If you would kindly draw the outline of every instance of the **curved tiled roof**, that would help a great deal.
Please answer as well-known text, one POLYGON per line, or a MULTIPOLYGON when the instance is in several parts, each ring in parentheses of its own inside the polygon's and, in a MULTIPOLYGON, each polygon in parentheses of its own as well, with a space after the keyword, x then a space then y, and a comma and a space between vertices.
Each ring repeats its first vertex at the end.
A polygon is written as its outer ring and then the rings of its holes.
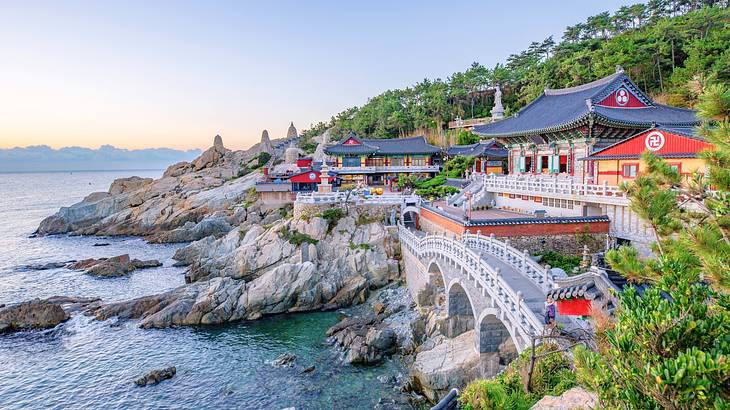
POLYGON ((499 158, 506 158, 508 155, 508 151, 500 146, 493 138, 492 140, 466 145, 456 145, 448 148, 446 153, 450 156, 458 155, 471 157, 484 156, 499 158))
POLYGON ((564 217, 554 217, 536 218, 534 217, 518 218, 485 219, 481 220, 472 219, 465 225, 470 226, 489 226, 512 225, 537 224, 556 224, 579 223, 604 222, 610 222, 608 216, 604 215, 598 216, 586 216, 564 217))
POLYGON ((654 103, 620 70, 612 75, 596 81, 578 86, 556 90, 548 89, 536 99, 514 115, 501 121, 474 127, 473 132, 481 136, 494 137, 503 137, 529 135, 560 131, 587 123, 589 116, 594 115, 597 121, 609 125, 643 127, 647 128, 657 124, 687 126, 699 123, 694 111, 654 103), (647 106, 639 108, 616 108, 596 105, 617 88, 620 84, 629 88, 636 98, 647 106))
POLYGON ((347 137, 335 145, 325 149, 325 153, 332 154, 357 155, 364 154, 394 155, 413 154, 434 154, 442 151, 440 148, 430 145, 423 136, 419 136, 406 138, 386 139, 367 139, 357 137, 354 133, 350 133, 347 137), (361 143, 357 145, 344 145, 344 142, 352 138, 361 143))

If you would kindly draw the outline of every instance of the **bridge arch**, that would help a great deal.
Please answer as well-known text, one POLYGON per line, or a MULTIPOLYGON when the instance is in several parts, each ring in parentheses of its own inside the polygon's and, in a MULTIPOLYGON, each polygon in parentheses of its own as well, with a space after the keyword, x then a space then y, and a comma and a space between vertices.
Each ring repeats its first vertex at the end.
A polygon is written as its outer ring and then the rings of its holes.
POLYGON ((475 307, 472 297, 460 280, 455 278, 448 285, 446 291, 447 296, 446 309, 448 316, 446 324, 446 336, 452 338, 471 330, 475 329, 475 324, 478 310, 475 307))
POLYGON ((402 207, 401 214, 401 220, 403 221, 403 225, 408 228, 414 229, 418 229, 419 225, 420 208, 412 205, 402 207))
POLYGON ((511 328, 500 319, 500 313, 498 309, 493 308, 489 308, 480 313, 476 328, 478 332, 477 341, 477 347, 480 353, 498 352, 507 351, 514 351, 516 354, 516 340, 511 328))

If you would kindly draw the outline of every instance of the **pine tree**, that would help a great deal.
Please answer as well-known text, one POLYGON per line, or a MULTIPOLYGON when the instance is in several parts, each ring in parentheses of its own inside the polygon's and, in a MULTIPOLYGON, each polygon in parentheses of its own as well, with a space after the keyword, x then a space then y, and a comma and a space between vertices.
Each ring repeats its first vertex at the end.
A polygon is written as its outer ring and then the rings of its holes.
POLYGON ((656 233, 655 259, 640 259, 635 248, 623 247, 606 255, 610 265, 634 282, 651 286, 629 287, 620 297, 620 305, 613 319, 595 323, 598 353, 580 350, 576 353, 579 381, 594 388, 607 408, 671 409, 730 408, 730 270, 730 117, 730 90, 724 84, 707 87, 700 100, 700 115, 708 121, 700 132, 715 148, 700 154, 707 162, 707 175, 683 178, 662 160, 651 154, 643 155, 648 171, 625 188, 631 199, 631 208, 654 228, 656 233))

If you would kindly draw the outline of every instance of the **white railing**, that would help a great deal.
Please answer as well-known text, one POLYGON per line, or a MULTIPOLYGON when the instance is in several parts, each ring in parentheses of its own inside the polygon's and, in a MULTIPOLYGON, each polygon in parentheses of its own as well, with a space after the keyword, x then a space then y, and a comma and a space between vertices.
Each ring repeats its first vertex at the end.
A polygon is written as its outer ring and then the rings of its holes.
POLYGON ((348 196, 347 192, 320 193, 316 192, 301 192, 297 194, 296 201, 302 203, 330 204, 335 203, 343 203, 346 201, 349 203, 367 205, 420 205, 420 197, 416 195, 384 194, 385 195, 373 195, 351 194, 348 196))
POLYGON ((578 182, 573 179, 555 176, 540 176, 526 175, 522 176, 506 175, 488 175, 480 174, 473 177, 482 179, 485 189, 491 192, 496 192, 538 196, 549 196, 559 198, 578 200, 588 199, 600 203, 605 203, 621 205, 628 205, 629 201, 625 194, 619 187, 606 184, 591 184, 578 182))
MULTIPOLYGON (((518 334, 523 343, 528 343, 532 335, 540 334, 544 326, 543 322, 528 306, 521 291, 513 289, 501 275, 499 268, 492 267, 473 249, 465 241, 461 241, 442 236, 435 236, 431 235, 419 238, 412 232, 401 225, 399 230, 401 245, 405 247, 418 258, 424 258, 430 255, 437 255, 450 259, 459 263, 468 278, 473 278, 483 289, 487 290, 493 303, 498 306, 506 324, 512 326, 512 334, 518 334)), ((493 240, 489 243, 496 244, 497 240, 493 240)), ((517 346, 521 351, 525 346, 517 346)))
POLYGON ((529 253, 526 249, 521 251, 510 245, 510 239, 505 239, 504 241, 496 239, 494 235, 485 236, 478 233, 472 234, 467 232, 462 235, 462 241, 469 246, 482 252, 490 253, 517 270, 526 278, 539 288, 546 292, 554 288, 555 282, 553 276, 548 267, 543 266, 531 258, 529 253))
POLYGON ((411 165, 407 166, 404 165, 400 166, 359 166, 351 167, 347 166, 337 167, 333 167, 330 169, 338 173, 403 173, 426 172, 439 172, 440 168, 438 165, 411 165))

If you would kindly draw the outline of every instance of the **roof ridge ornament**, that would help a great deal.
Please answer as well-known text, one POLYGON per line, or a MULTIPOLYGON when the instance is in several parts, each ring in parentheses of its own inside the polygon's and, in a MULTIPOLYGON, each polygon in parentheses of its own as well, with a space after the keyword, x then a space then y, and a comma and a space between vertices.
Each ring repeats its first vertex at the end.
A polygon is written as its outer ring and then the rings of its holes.
POLYGON ((595 110, 595 108, 593 104, 592 99, 588 98, 590 99, 586 99, 585 102, 587 107, 590 112, 594 112, 595 110))
POLYGON ((617 74, 624 73, 624 70, 622 66, 618 65, 616 67, 616 72, 617 74))

